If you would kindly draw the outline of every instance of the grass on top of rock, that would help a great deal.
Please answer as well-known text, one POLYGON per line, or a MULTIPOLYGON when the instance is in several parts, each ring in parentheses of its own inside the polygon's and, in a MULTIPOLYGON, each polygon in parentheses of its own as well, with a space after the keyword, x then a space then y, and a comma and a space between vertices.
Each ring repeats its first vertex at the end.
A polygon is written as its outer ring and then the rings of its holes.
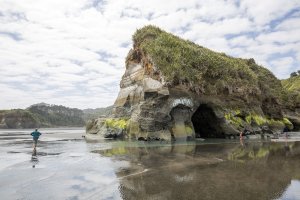
POLYGON ((281 81, 282 85, 285 90, 284 95, 285 93, 285 98, 284 100, 285 104, 290 105, 290 107, 299 106, 300 106, 300 75, 292 77, 291 77, 287 79, 281 81))
POLYGON ((238 87, 254 93, 258 92, 260 86, 263 87, 272 86, 262 89, 271 93, 270 96, 277 96, 280 94, 281 86, 280 82, 271 72, 255 63, 254 59, 248 59, 234 58, 223 53, 218 53, 196 44, 190 41, 182 39, 164 31, 155 26, 149 25, 137 30, 133 37, 134 44, 144 53, 150 56, 155 65, 160 69, 168 81, 177 81, 195 83, 201 86, 208 87, 207 89, 216 92, 229 87, 234 88, 238 87), (267 86, 263 84, 267 82, 267 86))
POLYGON ((283 80, 282 79, 282 84, 285 89, 289 91, 296 91, 300 92, 300 75, 293 77, 283 80))

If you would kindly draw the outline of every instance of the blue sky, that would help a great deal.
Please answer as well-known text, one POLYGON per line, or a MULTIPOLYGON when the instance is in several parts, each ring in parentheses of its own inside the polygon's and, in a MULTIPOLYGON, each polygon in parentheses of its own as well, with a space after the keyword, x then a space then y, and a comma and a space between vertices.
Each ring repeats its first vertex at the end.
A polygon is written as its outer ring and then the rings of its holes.
POLYGON ((290 73, 300 69, 300 1, 296 0, 246 0, 242 1, 230 0, 172 0, 168 1, 156 0, 149 1, 141 0, 46 0, 39 1, 32 0, 0 0, 0 109, 19 108, 25 108, 32 104, 42 102, 80 108, 92 108, 108 106, 113 104, 119 90, 119 82, 125 70, 125 58, 132 45, 131 37, 135 30, 149 24, 155 25, 182 38, 191 40, 201 45, 236 57, 253 58, 260 64, 269 69, 280 79, 288 78, 290 73))

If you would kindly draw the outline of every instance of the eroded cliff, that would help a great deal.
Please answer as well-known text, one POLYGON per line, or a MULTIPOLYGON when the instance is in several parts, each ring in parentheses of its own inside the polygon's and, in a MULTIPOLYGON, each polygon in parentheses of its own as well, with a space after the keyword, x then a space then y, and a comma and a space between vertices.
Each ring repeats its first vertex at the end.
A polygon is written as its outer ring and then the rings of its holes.
POLYGON ((114 112, 110 119, 104 118, 92 120, 87 127, 87 135, 96 134, 105 137, 125 137, 139 139, 168 139, 185 138, 192 139, 196 137, 222 137, 235 136, 245 129, 249 132, 262 134, 264 130, 269 132, 282 129, 286 125, 292 130, 293 126, 288 119, 283 117, 282 108, 282 102, 284 90, 280 81, 268 70, 256 64, 254 59, 248 59, 234 58, 222 53, 215 52, 173 35, 153 26, 147 26, 136 31, 133 37, 134 44, 126 59, 126 70, 120 83, 120 91, 114 105, 114 112))

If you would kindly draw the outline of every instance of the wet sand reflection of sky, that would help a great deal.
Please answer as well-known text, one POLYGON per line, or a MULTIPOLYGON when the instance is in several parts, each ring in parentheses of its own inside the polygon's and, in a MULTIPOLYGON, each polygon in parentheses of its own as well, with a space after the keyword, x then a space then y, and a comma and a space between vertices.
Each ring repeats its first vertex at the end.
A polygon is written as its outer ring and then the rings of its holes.
POLYGON ((295 200, 300 199, 300 142, 283 143, 259 142, 246 142, 242 146, 238 140, 209 140, 202 142, 163 143, 157 142, 102 141, 91 143, 81 139, 72 140, 74 133, 70 130, 71 137, 67 137, 66 130, 61 135, 59 130, 51 130, 51 134, 43 134, 37 148, 36 156, 32 161, 32 141, 29 136, 25 139, 20 139, 17 135, 21 133, 24 138, 26 132, 17 131, 14 135, 17 139, 0 140, 0 193, 1 199, 40 199, 41 195, 45 199, 137 199, 200 199, 211 200, 215 199, 232 200, 272 199, 289 200, 295 200))

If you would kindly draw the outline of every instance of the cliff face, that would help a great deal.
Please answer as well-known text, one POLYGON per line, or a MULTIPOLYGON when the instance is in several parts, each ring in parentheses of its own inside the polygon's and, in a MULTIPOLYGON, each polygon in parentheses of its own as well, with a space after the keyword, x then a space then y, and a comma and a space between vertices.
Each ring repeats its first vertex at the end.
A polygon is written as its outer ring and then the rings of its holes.
POLYGON ((135 33, 133 37, 134 44, 126 59, 126 70, 120 83, 120 91, 114 105, 113 121, 125 120, 127 127, 110 126, 106 119, 93 120, 87 127, 87 133, 96 133, 105 137, 112 136, 125 136, 142 139, 149 138, 155 139, 160 138, 168 139, 175 138, 214 137, 225 137, 238 134, 242 130, 247 129, 253 133, 261 133, 261 127, 266 126, 274 130, 281 129, 285 124, 292 128, 288 119, 283 118, 282 109, 282 97, 283 89, 280 82, 271 72, 255 63, 254 59, 247 59, 233 58, 222 53, 217 53, 188 41, 184 40, 152 26, 146 26, 135 33))
POLYGON ((292 77, 288 79, 282 80, 282 84, 285 90, 285 98, 284 96, 285 109, 283 110, 284 116, 290 119, 290 120, 294 125, 296 130, 300 130, 300 75, 297 76, 293 77, 292 77))

